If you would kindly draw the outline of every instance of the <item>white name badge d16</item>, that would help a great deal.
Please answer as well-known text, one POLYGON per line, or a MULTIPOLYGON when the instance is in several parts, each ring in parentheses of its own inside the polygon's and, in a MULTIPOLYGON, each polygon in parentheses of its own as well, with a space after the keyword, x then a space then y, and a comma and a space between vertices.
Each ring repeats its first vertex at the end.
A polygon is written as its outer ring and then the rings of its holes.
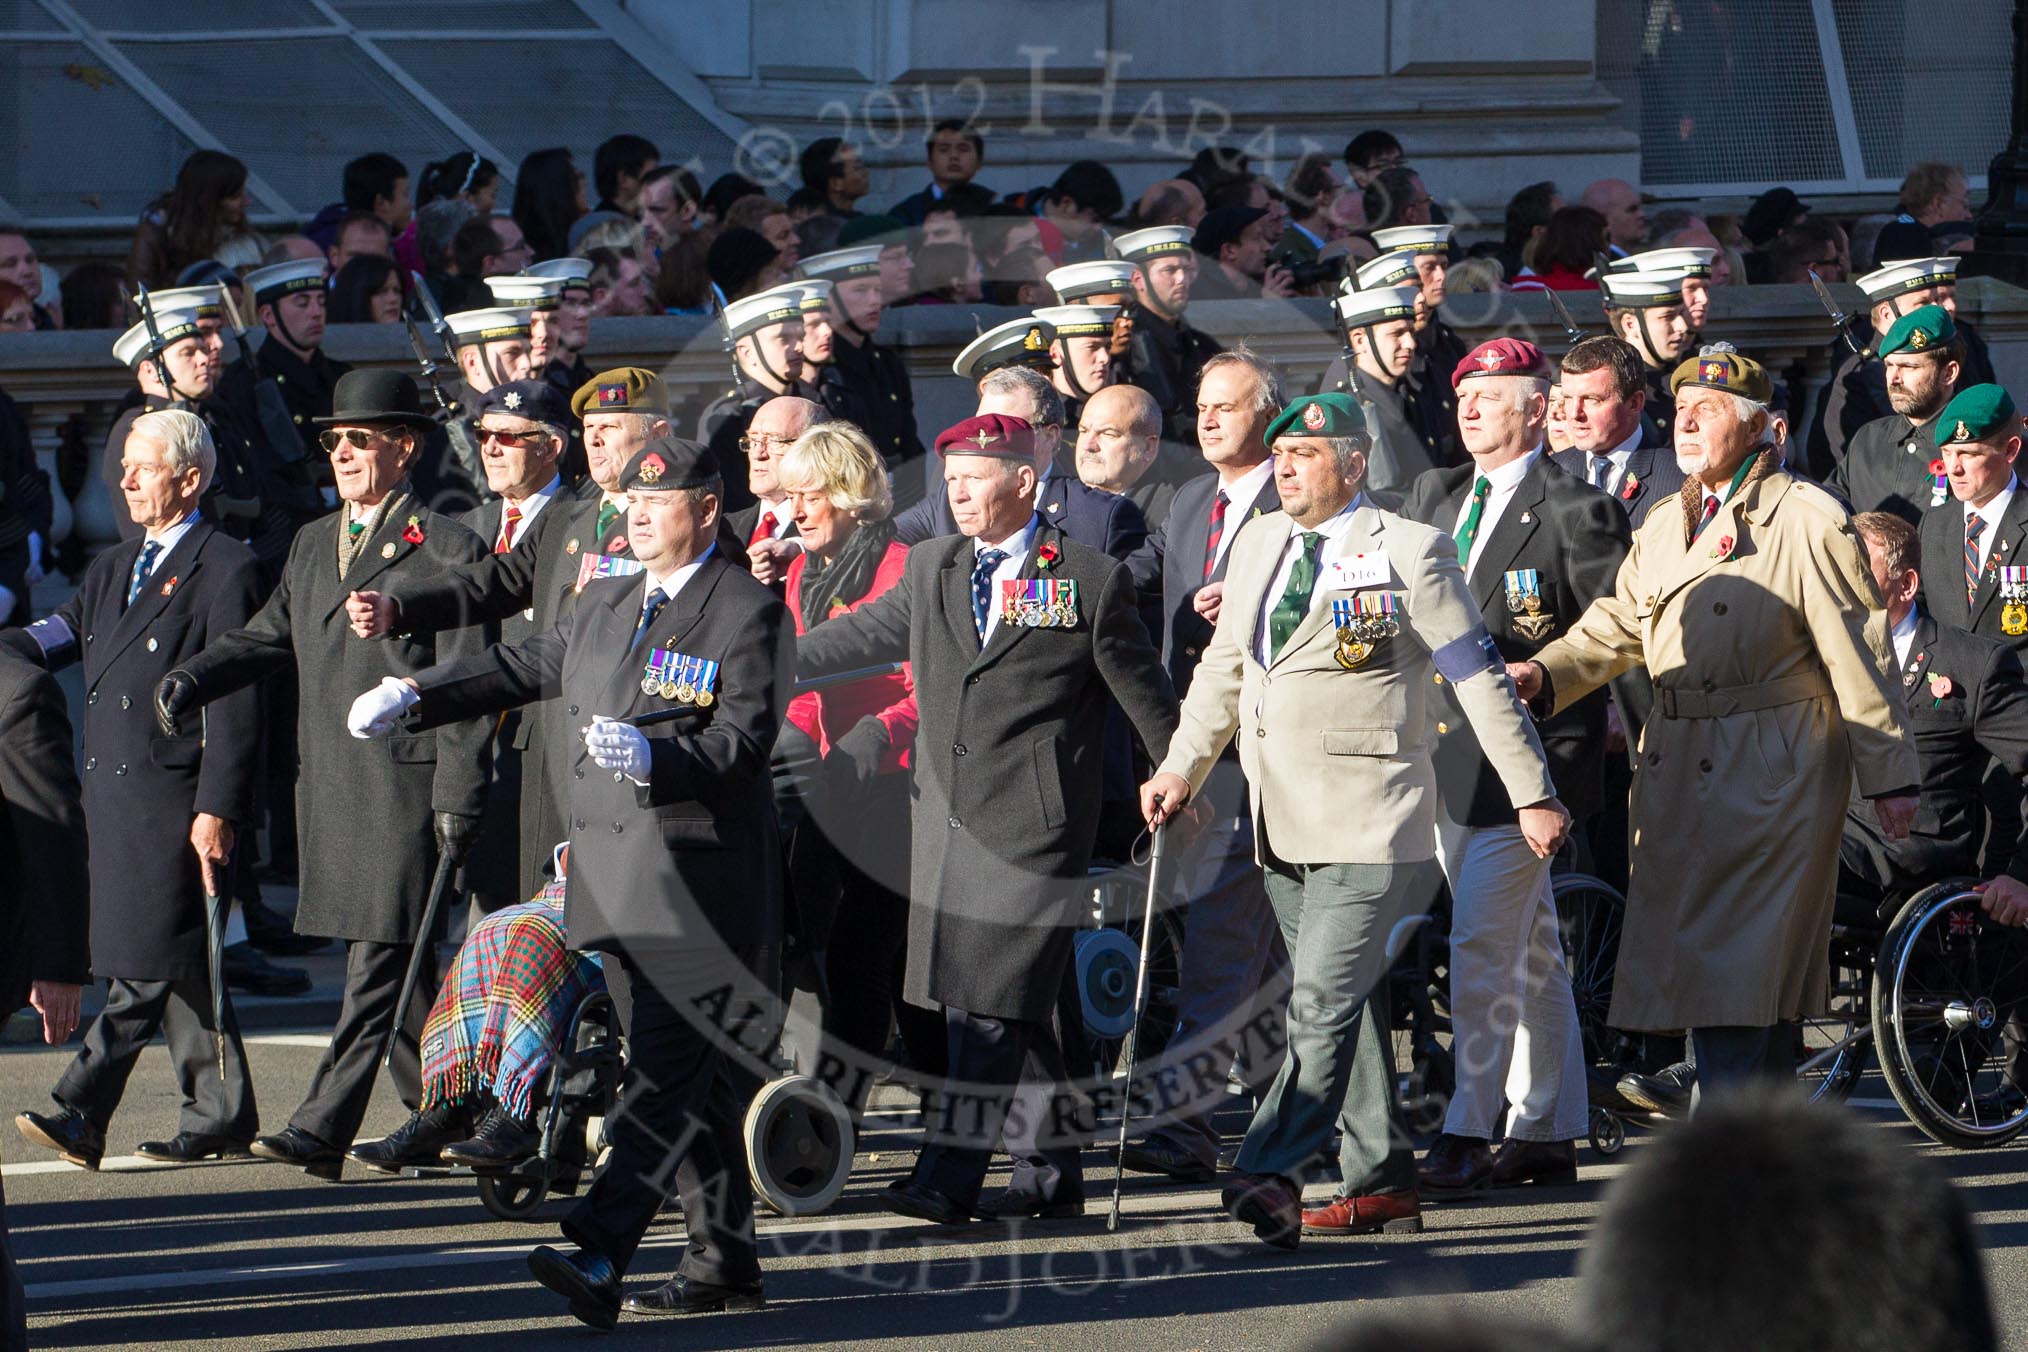
POLYGON ((1385 555, 1377 553, 1352 555, 1334 560, 1327 566, 1325 580, 1326 586, 1332 589, 1345 589, 1388 585, 1392 579, 1391 569, 1385 555))

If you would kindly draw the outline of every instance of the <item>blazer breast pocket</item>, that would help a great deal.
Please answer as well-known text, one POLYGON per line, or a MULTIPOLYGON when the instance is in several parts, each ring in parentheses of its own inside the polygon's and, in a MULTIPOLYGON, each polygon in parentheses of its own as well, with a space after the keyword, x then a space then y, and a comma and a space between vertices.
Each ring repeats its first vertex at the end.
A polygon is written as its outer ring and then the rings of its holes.
POLYGON ((171 653, 178 651, 191 625, 192 617, 186 614, 163 617, 148 625, 144 632, 143 646, 147 651, 158 654, 171 653))

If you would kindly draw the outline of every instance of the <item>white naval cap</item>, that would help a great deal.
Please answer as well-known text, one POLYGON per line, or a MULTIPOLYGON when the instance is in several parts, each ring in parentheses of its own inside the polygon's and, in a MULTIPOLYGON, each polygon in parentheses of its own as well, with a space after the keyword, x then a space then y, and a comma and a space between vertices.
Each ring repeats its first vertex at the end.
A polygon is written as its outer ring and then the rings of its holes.
POLYGON ((1113 243, 1122 260, 1142 264, 1162 256, 1191 252, 1194 233, 1193 227, 1181 225, 1162 225, 1129 232, 1116 237, 1113 243))
POLYGON ((1430 224, 1392 227, 1371 231, 1372 239, 1381 252, 1438 253, 1447 252, 1453 229, 1451 224, 1430 224))
POLYGON ((1068 304, 1051 307, 1036 308, 1033 312, 1034 317, 1052 326, 1059 338, 1082 337, 1109 337, 1120 307, 1082 304, 1068 304))
POLYGON ((1936 257, 1890 261, 1874 271, 1856 279, 1856 283, 1870 300, 1877 301, 1912 291, 1956 283, 1961 255, 1948 255, 1936 257))
MULTIPOLYGON (((151 307, 150 312, 154 317, 154 327, 165 349, 182 339, 199 335, 198 312, 194 307, 172 309, 151 307)), ((113 344, 113 354, 122 364, 132 368, 149 356, 153 339, 148 322, 144 320, 125 331, 113 344)))
POLYGON ((326 264, 322 258, 291 260, 253 270, 246 274, 244 282, 251 290, 257 304, 269 302, 298 291, 323 291, 326 284, 326 264))
POLYGON ((1051 270, 1045 276, 1045 281, 1064 304, 1079 301, 1094 295, 1112 295, 1130 292, 1137 265, 1124 259, 1099 259, 1065 265, 1051 270))
POLYGON ((986 331, 963 348, 952 363, 953 373, 963 379, 976 381, 992 371, 1011 366, 1028 366, 1043 370, 1054 367, 1050 346, 1057 335, 1054 326, 1038 315, 1004 322, 986 331))
POLYGON ((532 311, 525 307, 492 307, 461 311, 447 316, 447 322, 459 346, 475 345, 530 336, 532 311))
POLYGON ((722 310, 721 317, 726 337, 735 340, 773 326, 800 319, 804 293, 804 283, 791 282, 781 284, 728 303, 722 310))
POLYGON ((490 276, 483 280, 498 306, 518 308, 524 307, 537 311, 557 309, 564 286, 564 278, 520 274, 490 276))
POLYGON ((1377 324, 1397 319, 1413 320, 1421 290, 1418 285, 1398 285, 1340 293, 1335 300, 1335 308, 1341 322, 1347 328, 1377 324))

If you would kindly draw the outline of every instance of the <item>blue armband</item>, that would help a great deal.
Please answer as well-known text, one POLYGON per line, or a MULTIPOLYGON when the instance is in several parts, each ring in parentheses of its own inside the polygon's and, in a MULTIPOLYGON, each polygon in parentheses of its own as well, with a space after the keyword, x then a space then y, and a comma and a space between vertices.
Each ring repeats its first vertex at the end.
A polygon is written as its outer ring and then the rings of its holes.
POLYGON ((1482 672, 1504 670, 1504 664, 1494 639, 1484 625, 1479 625, 1473 630, 1451 641, 1432 653, 1432 659, 1438 673, 1454 685, 1482 672))

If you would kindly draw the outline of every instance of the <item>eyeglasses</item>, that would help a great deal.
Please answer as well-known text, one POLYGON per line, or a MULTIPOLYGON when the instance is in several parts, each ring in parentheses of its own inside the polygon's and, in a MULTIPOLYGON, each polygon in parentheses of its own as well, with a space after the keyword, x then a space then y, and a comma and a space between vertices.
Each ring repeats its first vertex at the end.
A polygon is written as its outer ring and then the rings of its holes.
POLYGON ((765 434, 747 434, 740 437, 737 443, 739 449, 744 453, 750 454, 755 451, 764 449, 770 452, 787 444, 787 439, 765 434))
POLYGON ((370 448, 380 435, 376 430, 358 428, 331 428, 322 432, 318 440, 327 454, 336 454, 342 446, 347 445, 362 451, 370 448))
POLYGON ((513 431, 481 426, 478 430, 482 443, 497 442, 506 447, 518 448, 531 443, 546 444, 552 437, 546 429, 534 429, 513 431))

